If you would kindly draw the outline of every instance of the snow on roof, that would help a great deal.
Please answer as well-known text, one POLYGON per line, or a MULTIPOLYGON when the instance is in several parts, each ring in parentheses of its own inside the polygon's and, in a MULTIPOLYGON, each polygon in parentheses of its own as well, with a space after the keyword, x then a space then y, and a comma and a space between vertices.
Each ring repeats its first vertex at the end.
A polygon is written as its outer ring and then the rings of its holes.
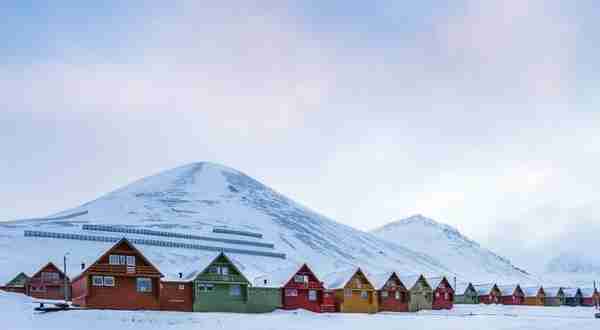
POLYGON ((441 284, 444 279, 447 281, 450 288, 454 289, 453 286, 448 279, 444 276, 437 276, 433 277, 426 277, 427 282, 428 282, 433 289, 436 289, 441 284))
POLYGON ((277 287, 279 288, 285 286, 290 279, 299 271, 303 264, 293 264, 293 265, 281 268, 265 274, 258 276, 250 280, 253 286, 266 287, 277 287))
POLYGON ((469 282, 458 282, 454 285, 456 286, 455 289, 454 287, 456 294, 461 295, 465 294, 469 286, 469 285, 473 285, 469 282))
POLYGON ((487 295, 491 292, 495 285, 494 283, 488 283, 486 284, 480 284, 474 285, 474 288, 478 295, 487 295))
POLYGON ((383 273, 371 274, 370 272, 367 276, 367 274, 365 274, 374 287, 378 290, 382 289, 390 278, 394 273, 395 272, 385 272, 383 273))
POLYGON ((580 290, 582 294, 582 296, 587 298, 592 297, 594 293, 596 290, 595 288, 591 288, 587 287, 589 288, 580 288, 580 290))
POLYGON ((576 296, 579 289, 577 288, 563 288, 563 292, 566 298, 572 298, 576 296))
POLYGON ((414 287, 414 286, 421 275, 417 274, 399 274, 398 276, 407 289, 409 290, 414 287))
POLYGON ((544 291, 546 296, 549 297, 557 297, 561 291, 562 288, 560 287, 544 287, 544 291))
POLYGON ((541 287, 539 286, 532 286, 528 287, 523 287, 521 288, 526 298, 527 297, 532 297, 537 296, 538 293, 541 287))
MULTIPOLYGON (((326 288, 331 289, 340 289, 345 287, 345 286, 358 270, 360 268, 351 268, 343 270, 337 272, 331 273, 324 277, 323 281, 326 288)), ((366 272, 364 276, 367 276, 366 272)))
POLYGON ((502 296, 512 296, 515 291, 518 285, 516 284, 510 284, 508 285, 498 285, 496 286, 500 292, 502 296))

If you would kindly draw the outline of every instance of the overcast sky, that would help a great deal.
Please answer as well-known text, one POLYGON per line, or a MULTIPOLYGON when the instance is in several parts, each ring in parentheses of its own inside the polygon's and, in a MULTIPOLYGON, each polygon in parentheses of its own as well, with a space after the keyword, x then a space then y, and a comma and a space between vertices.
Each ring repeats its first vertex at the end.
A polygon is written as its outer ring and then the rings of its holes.
POLYGON ((119 1, 80 5, 79 1, 0 3, 0 220, 48 215, 86 202, 139 178, 194 161, 210 161, 236 168, 337 221, 365 230, 417 213, 445 222, 524 267, 540 250, 572 248, 575 237, 594 243, 600 235, 599 189, 600 185, 600 46, 600 10, 596 1, 452 1, 450 5, 437 1, 343 1, 258 1, 211 2, 119 1))

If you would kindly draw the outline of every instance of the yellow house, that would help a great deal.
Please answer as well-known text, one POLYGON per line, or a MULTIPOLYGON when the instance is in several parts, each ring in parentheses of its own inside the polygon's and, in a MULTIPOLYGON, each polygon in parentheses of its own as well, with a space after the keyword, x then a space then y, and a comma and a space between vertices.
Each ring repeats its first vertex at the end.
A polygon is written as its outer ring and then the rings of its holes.
POLYGON ((378 310, 378 302, 377 291, 368 279, 365 273, 359 268, 354 271, 350 271, 338 272, 326 277, 325 281, 327 288, 334 291, 336 307, 336 311, 344 313, 376 313, 378 310))

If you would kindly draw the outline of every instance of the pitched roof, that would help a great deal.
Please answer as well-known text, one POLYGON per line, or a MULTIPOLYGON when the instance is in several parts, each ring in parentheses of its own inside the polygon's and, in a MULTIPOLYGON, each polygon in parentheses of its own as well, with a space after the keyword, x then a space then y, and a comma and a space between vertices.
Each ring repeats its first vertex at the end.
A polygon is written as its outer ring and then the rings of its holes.
POLYGON ((473 285, 473 286, 476 291, 478 295, 487 295, 491 293, 491 291, 497 286, 493 283, 488 283, 486 284, 481 284, 473 285))
POLYGON ((164 277, 161 271, 148 259, 144 255, 134 244, 130 242, 127 238, 124 237, 121 239, 97 258, 96 258, 94 262, 90 264, 78 275, 74 279, 78 278, 85 274, 90 268, 112 252, 116 247, 123 243, 127 244, 143 261, 155 269, 160 275, 160 277, 164 277))
MULTIPOLYGON (((30 277, 33 278, 37 276, 41 273, 43 269, 49 266, 51 266, 57 270, 62 276, 66 276, 63 271, 52 262, 49 262, 43 266, 35 273, 30 277)), ((68 275, 67 278, 68 280, 68 275)))
POLYGON ((502 296, 509 296, 513 295, 519 286, 518 284, 511 284, 509 285, 498 285, 496 286, 500 292, 502 296))
POLYGON ((30 278, 23 272, 18 273, 16 276, 6 283, 6 285, 7 287, 12 286, 16 285, 15 284, 19 279, 24 277, 26 281, 30 278))
POLYGON ((580 292, 581 292, 583 297, 587 298, 592 297, 597 290, 594 288, 580 288, 580 292))
POLYGON ((399 277, 402 282, 408 290, 409 290, 414 287, 417 282, 421 277, 423 275, 417 274, 400 274, 399 277))
POLYGON ((448 279, 444 276, 440 276, 436 277, 426 277, 427 282, 430 284, 433 289, 435 289, 440 286, 441 283, 445 281, 452 290, 454 290, 453 286, 448 279))
POLYGON ((559 296, 560 293, 562 293, 562 288, 560 287, 544 287, 544 292, 547 297, 555 297, 559 296))
POLYGON ((225 259, 234 269, 237 273, 238 272, 249 284, 250 282, 241 270, 236 266, 235 262, 227 256, 224 252, 220 252, 207 264, 202 268, 199 269, 201 269, 194 278, 195 278, 206 272, 210 266, 220 258, 225 258, 225 259))
POLYGON ((321 281, 320 277, 318 276, 312 268, 305 263, 301 264, 295 264, 289 267, 286 267, 270 273, 261 275, 255 278, 252 282, 254 286, 271 287, 283 287, 288 284, 297 273, 305 266, 311 274, 312 273, 318 281, 321 281))
POLYGON ((469 288, 476 292, 475 288, 473 287, 472 283, 468 282, 457 282, 454 288, 457 295, 464 295, 467 291, 469 288))
POLYGON ((399 276, 394 272, 393 271, 391 272, 387 272, 375 274, 368 274, 368 278, 370 279, 372 284, 374 285, 375 289, 380 290, 384 287, 389 280, 394 276, 398 279, 403 287, 406 288, 405 284, 403 282, 399 276))
POLYGON ((563 292, 565 296, 565 297, 569 298, 573 298, 574 297, 580 292, 578 288, 563 288, 563 292))
POLYGON ((531 286, 529 287, 523 287, 521 288, 526 298, 527 297, 533 297, 537 296, 539 291, 542 288, 538 286, 531 286))
POLYGON ((349 281, 359 272, 365 276, 366 280, 371 286, 375 287, 369 279, 368 275, 360 268, 356 268, 352 269, 348 269, 336 272, 330 274, 324 278, 324 284, 327 289, 340 289, 344 288, 349 281))

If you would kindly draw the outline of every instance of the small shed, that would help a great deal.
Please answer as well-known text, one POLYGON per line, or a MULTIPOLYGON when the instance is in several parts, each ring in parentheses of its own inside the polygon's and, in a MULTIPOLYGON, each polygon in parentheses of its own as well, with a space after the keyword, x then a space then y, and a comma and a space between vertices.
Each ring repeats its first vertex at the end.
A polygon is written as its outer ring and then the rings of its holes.
POLYGON ((27 284, 29 280, 29 278, 23 271, 16 276, 14 278, 7 282, 5 286, 1 287, 0 288, 1 289, 5 291, 10 292, 26 294, 27 292, 27 284))
POLYGON ((488 283, 486 284, 478 284, 473 286, 477 292, 479 299, 480 303, 487 304, 501 304, 501 293, 496 284, 492 283, 488 283))
POLYGON ((570 288, 563 288, 563 292, 565 296, 565 305, 570 306, 581 306, 582 304, 582 294, 579 288, 574 288, 568 287, 570 288))
POLYGON ((498 290, 500 293, 501 300, 499 301, 504 305, 524 305, 524 294, 522 288, 517 284, 513 284, 511 285, 497 285, 498 290))
POLYGON ((528 287, 522 287, 523 292, 525 297, 524 300, 524 305, 535 306, 544 306, 545 296, 545 292, 543 287, 539 286, 532 286, 528 287))
POLYGON ((382 273, 370 275, 370 278, 378 292, 379 302, 379 311, 402 312, 408 312, 409 308, 409 292, 398 276, 395 272, 382 273))
POLYGON ((54 263, 49 262, 37 271, 27 282, 26 292, 29 296, 40 299, 63 300, 65 299, 65 289, 67 292, 67 296, 69 296, 70 286, 70 280, 54 263), (65 277, 67 282, 65 287, 65 277))
POLYGON ((349 270, 338 272, 328 275, 325 279, 326 288, 334 291, 336 307, 336 311, 344 313, 374 313, 378 312, 378 298, 377 291, 364 272, 359 268, 353 271, 349 270))
POLYGON ((468 282, 468 283, 461 282, 463 283, 457 283, 455 290, 456 291, 455 295, 454 304, 479 304, 479 297, 472 283, 468 282))
POLYGON ((545 294, 544 299, 544 305, 547 306, 560 306, 565 304, 565 296, 562 288, 560 287, 545 287, 544 290, 545 294))
POLYGON ((191 281, 186 281, 178 279, 168 279, 160 282, 160 310, 170 311, 193 312, 193 285, 191 281))
POLYGON ((453 288, 445 276, 440 277, 430 277, 426 280, 432 285, 433 290, 433 294, 432 309, 436 310, 447 309, 453 309, 454 296, 455 292, 453 288))
POLYGON ((409 312, 416 312, 420 310, 431 310, 433 307, 433 290, 431 286, 423 275, 413 276, 406 276, 400 275, 402 282, 406 284, 410 294, 409 303, 409 312))

